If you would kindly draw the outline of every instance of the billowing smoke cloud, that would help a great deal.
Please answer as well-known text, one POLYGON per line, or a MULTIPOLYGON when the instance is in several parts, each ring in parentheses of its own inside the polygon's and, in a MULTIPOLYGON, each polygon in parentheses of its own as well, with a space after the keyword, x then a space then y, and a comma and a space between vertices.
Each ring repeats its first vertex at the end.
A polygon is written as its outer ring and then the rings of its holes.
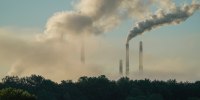
POLYGON ((71 11, 58 12, 53 15, 48 21, 46 25, 45 35, 39 37, 42 37, 42 39, 46 38, 44 39, 60 38, 64 36, 62 35, 72 35, 93 34, 97 35, 111 30, 120 24, 121 21, 129 17, 134 18, 132 17, 139 19, 141 18, 151 11, 149 11, 150 7, 153 2, 157 2, 158 1, 150 0, 79 0, 77 4, 74 4, 74 9, 71 11))
POLYGON ((77 79, 78 77, 86 75, 89 76, 111 73, 110 71, 113 71, 113 67, 109 64, 113 61, 113 63, 118 60, 119 56, 121 57, 124 55, 115 55, 121 53, 120 48, 111 47, 108 42, 102 44, 106 47, 101 49, 97 42, 96 36, 94 40, 86 38, 86 43, 90 43, 85 46, 89 48, 86 53, 88 57, 87 60, 91 59, 89 64, 88 62, 84 65, 80 63, 79 55, 80 45, 80 38, 75 37, 70 35, 83 35, 92 34, 97 35, 111 30, 117 26, 125 19, 129 18, 133 18, 142 19, 145 15, 150 13, 149 8, 152 4, 157 3, 165 8, 166 4, 171 5, 169 0, 109 0, 80 0, 77 4, 74 5, 74 9, 70 11, 57 12, 48 20, 44 34, 40 35, 38 39, 47 40, 47 39, 52 41, 38 41, 34 38, 30 36, 26 36, 22 38, 18 38, 18 36, 14 33, 19 31, 11 32, 14 34, 8 35, 2 35, 1 33, 7 33, 0 30, 0 57, 1 62, 0 64, 5 63, 1 66, 12 66, 8 73, 10 75, 17 75, 21 76, 25 75, 36 74, 42 75, 48 78, 59 81, 64 78, 69 79, 77 79), (66 36, 63 41, 57 41, 64 37, 62 36, 66 36), (104 71, 104 68, 109 69, 104 71), (70 38, 66 38, 67 35, 70 38), (104 45, 109 45, 107 47, 104 45))
MULTIPOLYGON (((70 43, 66 41, 47 41, 43 42, 39 41, 35 41, 33 37, 29 37, 30 40, 23 39, 25 34, 23 34, 23 37, 17 36, 16 36, 15 32, 13 32, 7 33, 9 32, 2 30, 4 29, 0 29, 0 56, 1 64, 0 62, 1 70, 1 71, 6 68, 7 69, 10 65, 10 69, 7 73, 7 75, 13 75, 24 76, 34 74, 42 75, 48 78, 52 79, 56 81, 59 81, 65 78, 66 79, 71 79, 75 80, 79 78, 81 76, 91 76, 100 75, 100 73, 103 73, 103 68, 98 65, 94 63, 88 63, 83 65, 79 60, 79 51, 77 50, 79 46, 79 41, 70 41, 70 43), (65 76, 64 78, 62 77, 65 76)), ((96 47, 91 44, 93 47, 93 51, 96 47)), ((4 76, 6 75, 1 75, 0 77, 4 76)), ((90 40, 88 37, 88 41, 90 40)), ((91 43, 95 43, 94 41, 91 43)))
POLYGON ((153 15, 149 18, 143 21, 137 23, 136 25, 137 26, 133 28, 130 32, 127 39, 127 43, 133 38, 136 36, 141 34, 145 32, 145 31, 149 31, 160 26, 166 25, 177 24, 178 24, 186 20, 196 12, 194 11, 196 11, 200 8, 200 4, 194 3, 190 4, 192 5, 186 5, 179 7, 172 8, 170 11, 166 12, 164 10, 160 10, 154 15, 153 15))
MULTIPOLYGON (((120 22, 128 17, 135 17, 139 18, 143 14, 148 12, 148 7, 152 4, 146 0, 80 0, 74 5, 74 9, 70 11, 57 12, 48 20, 44 34, 40 34, 37 39, 43 40, 42 41, 38 41, 31 37, 32 41, 25 40, 16 38, 16 37, 12 38, 11 39, 12 35, 0 37, 0 49, 1 47, 0 55, 2 55, 0 59, 8 65, 4 66, 12 66, 10 71, 7 73, 10 75, 20 75, 38 74, 47 75, 51 76, 51 78, 56 76, 56 78, 52 78, 58 80, 63 78, 60 76, 65 76, 69 79, 74 79, 84 75, 96 75, 99 73, 103 73, 102 69, 101 64, 93 64, 95 61, 92 63, 88 63, 83 66, 80 62, 79 56, 80 56, 80 41, 79 39, 83 37, 77 37, 77 35, 85 35, 92 34, 97 35, 111 30, 121 23, 120 22), (63 41, 59 41, 62 37, 63 41), (132 5, 129 4, 132 3, 132 5)), ((92 55, 95 49, 94 43, 86 52, 88 58, 91 57, 94 59, 94 55, 100 57, 100 55, 94 54, 92 55)), ((87 42, 88 43, 92 43, 96 42, 96 40, 87 42)))

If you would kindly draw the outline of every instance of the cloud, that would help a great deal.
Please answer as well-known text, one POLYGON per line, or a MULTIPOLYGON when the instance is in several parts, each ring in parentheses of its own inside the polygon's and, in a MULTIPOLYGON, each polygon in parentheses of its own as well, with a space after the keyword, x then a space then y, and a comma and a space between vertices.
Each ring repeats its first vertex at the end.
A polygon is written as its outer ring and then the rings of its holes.
POLYGON ((120 23, 128 18, 135 18, 139 19, 143 18, 151 13, 150 11, 150 7, 152 6, 154 2, 159 2, 155 0, 148 1, 146 0, 93 0, 81 0, 74 4, 74 8, 70 11, 57 12, 51 17, 49 19, 46 25, 45 35, 39 36, 43 39, 47 39, 62 38, 69 35, 80 35, 84 34, 91 35, 91 34, 96 35, 102 34, 106 32, 110 31, 118 26, 120 23))

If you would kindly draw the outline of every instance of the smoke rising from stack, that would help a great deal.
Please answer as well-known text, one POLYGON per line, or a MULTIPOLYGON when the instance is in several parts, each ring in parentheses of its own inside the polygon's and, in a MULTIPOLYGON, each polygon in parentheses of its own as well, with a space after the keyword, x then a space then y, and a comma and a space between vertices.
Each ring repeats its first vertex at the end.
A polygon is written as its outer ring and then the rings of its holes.
MULTIPOLYGON (((43 34, 39 36, 40 41, 41 40, 51 40, 63 38, 63 34, 65 34, 64 36, 68 37, 72 35, 75 36, 80 35, 78 36, 98 35, 106 32, 111 30, 117 26, 125 19, 129 17, 138 17, 144 16, 145 13, 149 12, 148 9, 152 2, 148 2, 145 0, 81 0, 76 4, 74 4, 74 9, 71 11, 56 12, 48 21, 46 25, 46 29, 43 34)), ((85 61, 85 56, 83 47, 81 44, 81 62, 84 63, 85 61)))
POLYGON ((130 32, 127 39, 127 43, 133 38, 145 32, 145 31, 149 31, 155 28, 157 28, 161 26, 166 25, 178 24, 186 20, 195 13, 195 11, 199 10, 200 8, 200 4, 198 4, 194 2, 193 3, 189 5, 185 5, 180 7, 177 7, 170 9, 171 10, 167 12, 163 10, 158 10, 156 14, 151 16, 151 17, 143 21, 137 23, 136 25, 130 32))
MULTIPOLYGON (((24 75, 32 72, 45 73, 46 75, 46 69, 51 70, 48 72, 53 72, 57 76, 62 73, 61 77, 62 76, 66 76, 70 77, 75 76, 80 76, 78 75, 72 75, 76 73, 82 74, 80 73, 84 72, 88 73, 92 72, 97 73, 100 71, 89 71, 87 68, 81 69, 82 64, 76 63, 80 61, 80 55, 75 54, 80 54, 80 52, 76 53, 72 55, 72 52, 76 51, 76 46, 78 49, 77 51, 80 51, 81 44, 78 39, 74 45, 74 38, 82 39, 78 36, 98 35, 111 30, 120 24, 124 20, 128 18, 136 18, 140 19, 140 16, 148 12, 150 4, 145 0, 78 0, 73 6, 74 10, 57 12, 48 19, 47 23, 43 34, 40 34, 35 37, 31 37, 33 43, 28 44, 24 47, 20 47, 20 51, 18 46, 14 45, 11 46, 5 42, 1 42, 1 44, 5 45, 5 49, 9 49, 9 47, 14 47, 11 49, 17 49, 16 52, 7 50, 4 52, 1 48, 0 53, 7 55, 14 54, 9 57, 14 59, 17 61, 10 61, 9 64, 11 63, 13 68, 9 71, 10 75, 24 75), (68 67, 73 67, 72 69, 68 68, 62 67, 66 65, 68 67), (18 51, 22 52, 22 55, 15 55, 20 53, 18 51), (79 59, 72 60, 75 56, 79 59)), ((94 64, 98 67, 99 65, 94 64)), ((27 42, 25 40, 25 45, 27 42)), ((81 75, 86 75, 85 73, 81 75)), ((38 73, 31 73, 36 74, 38 73)))
MULTIPOLYGON (((10 72, 9 70, 10 75, 16 75, 39 74, 48 75, 55 79, 59 79, 63 77, 60 76, 67 76, 67 78, 78 77, 84 75, 91 74, 89 75, 94 75, 98 73, 102 74, 102 71, 96 71, 99 65, 91 65, 92 68, 82 68, 82 65, 76 62, 80 62, 80 55, 77 55, 77 59, 74 60, 73 58, 75 55, 80 53, 80 42, 74 45, 70 39, 66 38, 70 35, 74 35, 89 34, 97 35, 111 30, 117 26, 125 19, 129 17, 134 18, 141 19, 140 17, 145 15, 145 13, 149 13, 149 7, 154 1, 163 3, 170 0, 162 0, 164 1, 158 0, 81 0, 73 7, 76 8, 70 11, 56 12, 53 16, 49 18, 48 22, 46 24, 46 28, 43 34, 39 36, 39 40, 54 39, 63 39, 61 42, 57 41, 48 41, 42 42, 38 41, 34 38, 31 37, 31 42, 26 39, 19 39, 15 40, 15 38, 11 38, 14 34, 7 39, 0 37, 0 44, 1 51, 0 49, 0 54, 6 56, 1 56, 1 60, 7 60, 8 66, 12 65, 10 72), (78 47, 78 52, 73 52, 76 51, 76 47, 78 47), (63 40, 65 39, 68 41, 63 40)), ((129 55, 127 55, 127 59, 126 66, 129 66, 129 55)), ((129 73, 129 67, 126 67, 126 73, 129 73)), ((21 33, 16 31, 13 33, 21 33)), ((91 46, 92 50, 94 48, 91 46)))

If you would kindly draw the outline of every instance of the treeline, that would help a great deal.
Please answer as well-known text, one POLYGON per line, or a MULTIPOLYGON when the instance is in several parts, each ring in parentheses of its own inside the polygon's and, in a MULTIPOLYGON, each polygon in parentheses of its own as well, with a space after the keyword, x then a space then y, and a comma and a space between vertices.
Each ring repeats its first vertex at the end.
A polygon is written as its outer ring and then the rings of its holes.
MULTIPOLYGON (((7 92, 10 91, 21 91, 17 96, 18 96, 24 92, 29 99, 22 99, 25 100, 200 100, 200 80, 193 83, 185 82, 176 82, 176 80, 160 81, 156 80, 152 81, 148 79, 142 80, 131 80, 126 77, 124 77, 116 81, 112 81, 107 78, 103 75, 98 77, 81 77, 77 82, 73 82, 69 80, 63 81, 59 84, 41 76, 33 75, 29 77, 24 77, 20 78, 16 76, 7 76, 3 78, 0 84, 0 100, 2 97, 7 98, 6 96, 14 96, 8 93, 15 93, 13 92, 7 92)), ((18 98, 12 100, 23 100, 18 98)), ((10 100, 9 98, 4 100, 10 100)))

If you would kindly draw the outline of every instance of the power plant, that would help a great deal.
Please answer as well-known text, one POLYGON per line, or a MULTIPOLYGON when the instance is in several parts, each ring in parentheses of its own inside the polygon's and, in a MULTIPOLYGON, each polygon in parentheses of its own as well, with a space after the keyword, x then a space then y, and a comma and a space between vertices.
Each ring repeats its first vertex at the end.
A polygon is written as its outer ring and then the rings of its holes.
MULTIPOLYGON (((151 16, 146 19, 136 23, 135 27, 134 27, 130 30, 127 38, 126 51, 126 75, 130 74, 129 73, 129 52, 128 43, 135 37, 144 33, 145 32, 150 31, 154 29, 158 28, 165 25, 169 25, 180 24, 180 23, 185 21, 190 17, 197 11, 200 9, 200 4, 198 3, 191 3, 193 4, 189 4, 182 6, 175 6, 173 10, 174 11, 161 11, 160 13, 160 11, 151 16)), ((142 73, 143 71, 143 51, 142 42, 140 42, 139 59, 139 72, 142 73)))
POLYGON ((126 47, 126 76, 130 75, 129 74, 129 44, 127 42, 126 47))
POLYGON ((142 74, 143 74, 143 45, 142 41, 140 41, 139 46, 139 73, 142 74))
MULTIPOLYGON (((139 43, 139 74, 142 75, 143 73, 143 43, 141 40, 139 43)), ((125 69, 126 73, 127 78, 129 75, 129 43, 126 43, 126 71, 125 69)), ((119 63, 119 72, 121 76, 123 74, 123 70, 122 66, 123 68, 122 60, 120 60, 119 63)))

